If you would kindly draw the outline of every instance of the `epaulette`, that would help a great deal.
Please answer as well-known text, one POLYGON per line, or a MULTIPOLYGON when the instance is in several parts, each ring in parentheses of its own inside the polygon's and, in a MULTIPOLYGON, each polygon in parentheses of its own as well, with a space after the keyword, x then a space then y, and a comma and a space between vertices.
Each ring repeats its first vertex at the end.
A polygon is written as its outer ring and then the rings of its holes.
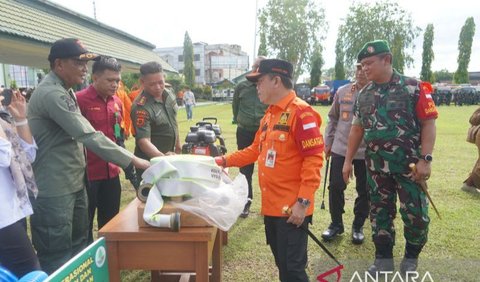
POLYGON ((145 96, 141 96, 139 100, 137 101, 137 105, 143 106, 144 105, 145 105, 147 98, 145 96))

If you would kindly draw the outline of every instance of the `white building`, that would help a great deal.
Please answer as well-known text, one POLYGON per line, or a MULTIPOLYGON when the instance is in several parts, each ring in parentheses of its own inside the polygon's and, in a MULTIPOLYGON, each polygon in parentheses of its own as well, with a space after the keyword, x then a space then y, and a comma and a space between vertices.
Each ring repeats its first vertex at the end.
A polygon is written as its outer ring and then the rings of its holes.
MULTIPOLYGON (((249 58, 247 53, 241 50, 240 45, 220 44, 209 45, 203 42, 193 43, 194 54, 195 80, 197 84, 208 84, 217 82, 226 79, 230 80, 240 75, 249 69, 249 58)), ((182 74, 184 69, 183 46, 177 47, 156 48, 154 51, 162 57, 165 61, 182 74)))

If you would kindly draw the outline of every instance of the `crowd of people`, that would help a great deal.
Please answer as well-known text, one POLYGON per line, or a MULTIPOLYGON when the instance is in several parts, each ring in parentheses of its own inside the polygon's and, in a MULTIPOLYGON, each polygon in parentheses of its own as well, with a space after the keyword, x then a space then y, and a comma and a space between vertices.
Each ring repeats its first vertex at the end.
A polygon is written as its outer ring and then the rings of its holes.
MULTIPOLYGON (((393 271, 393 247, 396 237, 393 222, 396 215, 396 200, 400 200, 400 212, 404 224, 405 252, 400 267, 401 274, 416 270, 419 256, 427 241, 429 224, 428 201, 419 184, 430 177, 436 133, 435 124, 438 114, 432 96, 433 89, 430 84, 399 74, 392 66, 392 55, 387 41, 377 40, 365 44, 358 54, 354 82, 339 89, 329 112, 325 135, 320 132, 322 118, 316 110, 298 97, 293 89, 293 65, 287 61, 262 57, 256 59, 252 70, 236 88, 232 106, 238 151, 214 159, 221 167, 238 167, 247 178, 249 193, 241 217, 248 218, 253 197, 252 175, 257 161, 262 213, 264 217, 266 242, 270 247, 282 281, 310 281, 305 270, 307 262, 307 230, 312 222, 315 204, 315 193, 321 182, 320 170, 327 161, 331 163, 329 189, 330 224, 322 236, 324 240, 332 240, 345 231, 342 215, 345 210, 345 191, 354 171, 357 195, 350 238, 355 245, 364 241, 363 226, 369 216, 375 250, 375 260, 367 271, 372 274, 384 271, 393 271)), ((93 226, 96 212, 98 228, 102 227, 119 212, 121 195, 120 170, 133 172, 139 179, 153 157, 182 153, 177 116, 180 103, 185 105, 188 119, 192 119, 196 96, 186 87, 180 98, 167 89, 162 66, 156 62, 148 62, 140 66, 140 89, 127 95, 121 84, 121 66, 117 59, 90 53, 78 39, 68 38, 56 41, 52 46, 48 58, 51 69, 35 90, 28 104, 20 92, 14 92, 9 103, 0 112, 0 179, 1 183, 0 202, 0 263, 19 277, 30 271, 41 269, 48 273, 52 273, 93 241, 93 226), (84 81, 88 72, 87 61, 92 61, 92 84, 75 94, 72 87, 84 81), (124 142, 132 134, 135 139, 134 154, 125 149, 124 142), (27 235, 26 219, 30 215, 32 243, 27 235)), ((477 192, 479 166, 478 161, 463 189, 477 192)), ((479 114, 475 113, 470 120, 472 127, 469 141, 478 145, 479 114)))

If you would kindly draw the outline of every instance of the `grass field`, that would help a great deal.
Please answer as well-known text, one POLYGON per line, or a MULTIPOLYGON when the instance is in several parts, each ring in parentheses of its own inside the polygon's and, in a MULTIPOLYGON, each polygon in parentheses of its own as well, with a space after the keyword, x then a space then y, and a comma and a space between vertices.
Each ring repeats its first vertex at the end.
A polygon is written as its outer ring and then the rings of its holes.
MULTIPOLYGON (((423 278, 427 281, 480 281, 480 235, 480 197, 466 193, 460 190, 463 181, 468 175, 478 155, 475 145, 465 142, 469 118, 477 106, 451 107, 439 107, 440 116, 437 122, 437 138, 432 166, 432 176, 429 181, 430 193, 442 217, 440 221, 431 207, 430 212, 431 223, 428 242, 421 255, 419 270, 423 274, 429 273, 432 280, 421 274, 418 281, 423 278)), ((223 281, 278 281, 277 271, 270 249, 265 243, 263 220, 259 213, 259 204, 260 194, 255 172, 254 177, 255 188, 254 193, 253 211, 247 219, 239 219, 229 232, 229 243, 224 249, 223 281)), ((365 224, 366 242, 359 246, 353 245, 350 240, 351 231, 349 225, 353 219, 354 188, 351 184, 346 190, 346 212, 344 216, 346 231, 341 237, 326 245, 345 266, 342 281, 350 281, 355 270, 363 270, 373 261, 374 251, 369 222, 365 224)), ((236 126, 231 124, 232 115, 230 104, 217 104, 194 108, 194 120, 212 116, 218 118, 229 152, 233 152, 236 148, 235 132, 236 126)), ((316 281, 317 275, 331 268, 335 265, 311 239, 309 245, 309 260, 308 271, 311 281, 316 281)), ((321 210, 324 169, 322 169, 322 184, 316 194, 316 207, 312 232, 318 236, 327 228, 330 221, 328 210, 328 200, 326 210, 321 210)), ((396 217, 397 243, 394 250, 397 268, 403 255, 404 239, 401 218, 396 217)), ((123 271, 121 281, 149 281, 151 273, 144 271, 123 271)), ((192 122, 186 121, 185 109, 180 109, 178 117, 182 142, 192 122)), ((122 207, 133 199, 134 193, 129 183, 123 181, 122 207)), ((325 127, 328 107, 320 106, 316 108, 323 116, 322 133, 325 127)), ((131 138, 127 143, 128 149, 133 150, 134 143, 131 138)), ((230 169, 232 177, 238 173, 238 169, 230 169)))

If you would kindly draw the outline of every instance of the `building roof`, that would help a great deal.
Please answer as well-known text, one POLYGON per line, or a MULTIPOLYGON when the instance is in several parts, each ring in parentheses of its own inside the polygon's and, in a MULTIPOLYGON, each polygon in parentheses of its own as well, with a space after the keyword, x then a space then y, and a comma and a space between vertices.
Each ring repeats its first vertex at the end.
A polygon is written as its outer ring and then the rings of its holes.
POLYGON ((72 37, 80 39, 85 45, 89 51, 117 58, 122 64, 124 71, 138 71, 141 64, 150 61, 158 61, 166 71, 177 72, 153 51, 155 45, 88 17, 75 12, 46 0, 0 0, 0 58, 0 62, 4 63, 31 66, 41 68, 49 68, 49 63, 47 59, 50 47, 57 39, 72 37))

